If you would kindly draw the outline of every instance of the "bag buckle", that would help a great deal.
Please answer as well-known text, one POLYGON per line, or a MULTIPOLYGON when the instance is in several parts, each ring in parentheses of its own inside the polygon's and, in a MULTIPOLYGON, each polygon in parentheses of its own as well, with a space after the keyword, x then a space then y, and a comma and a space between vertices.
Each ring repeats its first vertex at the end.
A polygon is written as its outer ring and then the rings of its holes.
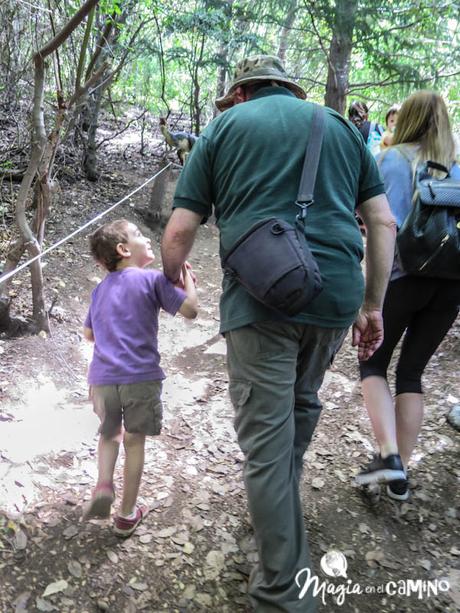
POLYGON ((312 205, 314 202, 312 198, 311 200, 307 201, 300 201, 296 200, 294 204, 300 208, 300 210, 296 217, 297 222, 298 221, 304 221, 306 217, 308 207, 312 205))

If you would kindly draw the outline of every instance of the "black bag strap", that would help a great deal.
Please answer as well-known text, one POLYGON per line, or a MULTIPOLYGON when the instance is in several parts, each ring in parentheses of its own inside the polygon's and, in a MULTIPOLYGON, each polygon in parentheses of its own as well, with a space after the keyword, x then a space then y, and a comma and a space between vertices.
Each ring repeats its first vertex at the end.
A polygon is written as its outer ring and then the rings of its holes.
POLYGON ((427 161, 425 165, 426 167, 427 168, 431 168, 443 172, 448 176, 446 177, 450 177, 450 173, 448 168, 441 164, 433 161, 427 161))
POLYGON ((297 221, 304 221, 306 216, 307 208, 314 203, 313 196, 321 149, 324 132, 325 114, 324 108, 315 104, 311 125, 310 136, 307 144, 297 198, 295 205, 301 209, 297 216, 297 221))

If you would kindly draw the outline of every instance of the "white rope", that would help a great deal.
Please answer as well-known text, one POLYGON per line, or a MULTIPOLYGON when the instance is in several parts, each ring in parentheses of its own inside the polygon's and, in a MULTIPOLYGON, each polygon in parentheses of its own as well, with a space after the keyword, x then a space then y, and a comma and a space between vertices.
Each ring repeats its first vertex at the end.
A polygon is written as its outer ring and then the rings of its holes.
POLYGON ((81 232, 88 227, 93 224, 132 196, 156 178, 170 166, 175 164, 173 162, 169 162, 166 166, 153 176, 146 180, 143 184, 101 213, 65 237, 13 270, 1 276, 0 277, 0 284, 1 284, 37 260, 41 258, 68 240, 81 232))

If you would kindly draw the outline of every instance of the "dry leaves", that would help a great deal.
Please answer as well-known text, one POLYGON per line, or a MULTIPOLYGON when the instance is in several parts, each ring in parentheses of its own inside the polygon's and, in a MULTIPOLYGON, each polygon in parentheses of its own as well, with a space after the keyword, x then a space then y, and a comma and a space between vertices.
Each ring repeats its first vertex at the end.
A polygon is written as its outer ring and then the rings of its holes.
POLYGON ((67 581, 63 580, 61 580, 48 584, 42 596, 44 598, 57 593, 63 591, 67 589, 68 585, 67 581))
POLYGON ((315 489, 320 489, 324 487, 325 483, 325 482, 323 479, 319 478, 314 478, 311 483, 312 487, 315 489))
POLYGON ((74 577, 78 579, 82 577, 82 567, 80 563, 79 562, 75 560, 70 560, 72 561, 69 561, 67 566, 70 574, 74 577))

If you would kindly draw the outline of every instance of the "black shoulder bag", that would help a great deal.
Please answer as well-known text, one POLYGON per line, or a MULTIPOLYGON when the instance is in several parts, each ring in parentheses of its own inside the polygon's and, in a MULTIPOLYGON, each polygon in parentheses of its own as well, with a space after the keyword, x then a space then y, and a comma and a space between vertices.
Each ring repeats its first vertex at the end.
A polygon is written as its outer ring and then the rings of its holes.
POLYGON ((317 263, 307 243, 304 230, 307 210, 313 203, 313 195, 324 130, 325 111, 321 106, 315 106, 311 127, 310 136, 307 146, 297 199, 294 204, 300 208, 294 225, 278 218, 272 218, 258 222, 249 229, 234 245, 223 260, 224 271, 237 279, 253 297, 265 305, 284 315, 292 316, 302 311, 322 290, 322 281, 317 263))
POLYGON ((429 161, 417 168, 414 180, 414 200, 411 210, 398 232, 396 242, 396 250, 401 266, 405 272, 412 275, 460 280, 460 181, 452 178, 447 168, 435 162, 429 161), (446 173, 446 179, 436 179, 428 172, 429 167, 446 173))

